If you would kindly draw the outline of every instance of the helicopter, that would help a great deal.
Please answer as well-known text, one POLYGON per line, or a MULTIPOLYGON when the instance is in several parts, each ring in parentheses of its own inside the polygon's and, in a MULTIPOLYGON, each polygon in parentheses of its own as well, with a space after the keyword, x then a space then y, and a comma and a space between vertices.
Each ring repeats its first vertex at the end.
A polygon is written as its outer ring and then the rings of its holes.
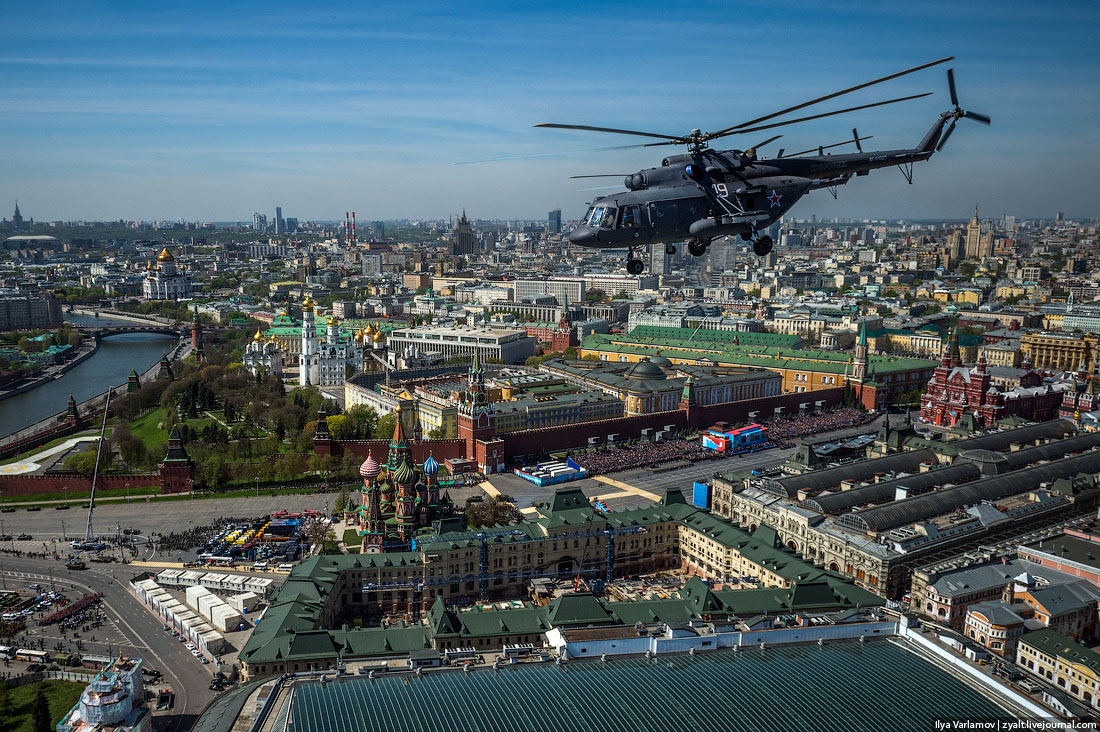
MULTIPOLYGON (((658 138, 662 141, 614 148, 685 145, 688 153, 668 156, 658 166, 623 176, 626 191, 594 199, 580 224, 567 237, 573 243, 583 247, 628 249, 627 273, 639 276, 646 267, 634 252, 639 248, 664 244, 668 255, 676 254, 676 244, 684 241, 691 256, 702 256, 715 238, 735 235, 752 242, 755 255, 765 256, 773 249, 773 238, 762 232, 784 215, 802 196, 814 190, 829 189, 835 197, 837 187, 879 168, 897 166, 912 185, 912 164, 927 160, 945 145, 959 119, 969 119, 988 125, 991 118, 959 107, 953 69, 946 71, 952 108, 942 113, 915 148, 864 152, 861 142, 867 139, 853 129, 853 139, 787 155, 781 149, 775 158, 758 159, 757 149, 780 138, 779 134, 744 150, 713 150, 707 143, 726 136, 758 132, 779 127, 928 96, 929 92, 787 120, 761 124, 806 107, 955 59, 949 56, 713 132, 692 131, 684 136, 584 125, 541 123, 534 127, 579 130, 658 138), (825 149, 854 143, 857 153, 835 155, 823 153, 825 149)), ((623 174, 570 176, 574 178, 618 177, 623 174)))

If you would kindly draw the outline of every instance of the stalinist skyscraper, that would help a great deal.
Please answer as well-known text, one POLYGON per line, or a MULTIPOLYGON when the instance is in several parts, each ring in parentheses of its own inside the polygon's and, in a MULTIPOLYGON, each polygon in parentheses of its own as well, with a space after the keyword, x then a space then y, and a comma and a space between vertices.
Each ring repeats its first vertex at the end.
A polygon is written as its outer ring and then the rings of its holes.
POLYGON ((978 208, 976 204, 974 215, 967 227, 965 241, 965 259, 985 259, 992 256, 993 242, 993 231, 986 232, 983 236, 981 223, 978 216, 978 208))

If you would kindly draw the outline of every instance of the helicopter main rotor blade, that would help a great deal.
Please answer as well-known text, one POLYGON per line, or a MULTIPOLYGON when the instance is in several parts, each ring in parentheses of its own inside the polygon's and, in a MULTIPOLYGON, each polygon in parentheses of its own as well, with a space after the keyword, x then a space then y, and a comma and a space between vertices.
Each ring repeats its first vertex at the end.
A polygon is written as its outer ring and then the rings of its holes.
POLYGON ((781 135, 776 135, 765 140, 764 141, 751 146, 749 149, 756 150, 767 145, 776 140, 781 138, 784 135, 780 134, 781 135))
POLYGON ((781 155, 778 157, 796 157, 820 150, 829 149, 840 146, 856 143, 866 140, 874 138, 872 136, 862 136, 854 139, 823 146, 816 147, 786 155, 781 155))
POLYGON ((544 128, 567 129, 589 131, 603 132, 641 136, 658 138, 678 142, 685 140, 681 137, 662 134, 628 130, 582 125, 561 124, 553 123, 541 123, 533 126, 537 128, 544 128))
POLYGON ((706 136, 711 139, 722 136, 736 130, 740 130, 777 117, 856 91, 940 64, 953 60, 953 55, 935 61, 918 66, 868 82, 861 84, 800 104, 745 122, 726 128, 715 133, 710 133, 706 136))
POLYGON ((823 118, 855 111, 877 107, 929 96, 930 92, 868 104, 837 110, 810 116, 742 129, 735 129, 718 134, 710 134, 706 139, 713 139, 735 134, 742 134, 764 130, 811 120, 823 118))
POLYGON ((991 118, 985 115, 978 113, 966 111, 962 114, 966 118, 974 120, 987 125, 991 125, 991 118))
POLYGON ((621 150, 645 147, 645 144, 634 144, 632 145, 614 146, 579 150, 550 152, 546 153, 519 155, 469 161, 462 161, 451 163, 454 165, 463 165, 512 160, 549 157, 569 155, 603 151, 621 150))
POLYGON ((947 71, 947 75, 949 87, 950 99, 953 106, 958 107, 958 102, 954 77, 953 68, 949 68, 947 71))
POLYGON ((571 179, 597 178, 606 177, 624 177, 632 174, 593 174, 589 175, 574 175, 568 177, 571 179))

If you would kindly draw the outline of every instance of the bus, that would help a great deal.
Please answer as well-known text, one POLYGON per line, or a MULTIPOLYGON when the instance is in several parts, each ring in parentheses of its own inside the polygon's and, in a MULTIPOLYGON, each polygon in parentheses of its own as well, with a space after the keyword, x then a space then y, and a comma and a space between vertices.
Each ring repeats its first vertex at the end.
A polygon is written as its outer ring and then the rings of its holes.
POLYGON ((48 663, 50 659, 50 653, 43 650, 21 649, 17 649, 15 656, 16 660, 40 663, 48 663))
POLYGON ((14 657, 16 652, 15 648, 11 646, 0 645, 0 657, 10 659, 14 657))

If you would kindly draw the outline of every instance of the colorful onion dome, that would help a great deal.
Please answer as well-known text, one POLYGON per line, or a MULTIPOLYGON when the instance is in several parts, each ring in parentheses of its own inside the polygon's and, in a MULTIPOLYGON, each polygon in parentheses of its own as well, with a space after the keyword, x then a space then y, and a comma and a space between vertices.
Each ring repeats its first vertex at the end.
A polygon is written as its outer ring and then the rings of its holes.
POLYGON ((411 484, 415 482, 416 478, 415 472, 411 469, 407 461, 403 460, 393 474, 392 479, 395 484, 402 485, 411 484))
POLYGON ((429 454, 428 458, 423 464, 422 469, 425 476, 433 476, 437 474, 440 466, 431 454, 429 454))
POLYGON ((381 471, 381 466, 373 457, 373 455, 368 455, 368 457, 362 464, 359 472, 362 477, 371 478, 378 476, 381 471))

